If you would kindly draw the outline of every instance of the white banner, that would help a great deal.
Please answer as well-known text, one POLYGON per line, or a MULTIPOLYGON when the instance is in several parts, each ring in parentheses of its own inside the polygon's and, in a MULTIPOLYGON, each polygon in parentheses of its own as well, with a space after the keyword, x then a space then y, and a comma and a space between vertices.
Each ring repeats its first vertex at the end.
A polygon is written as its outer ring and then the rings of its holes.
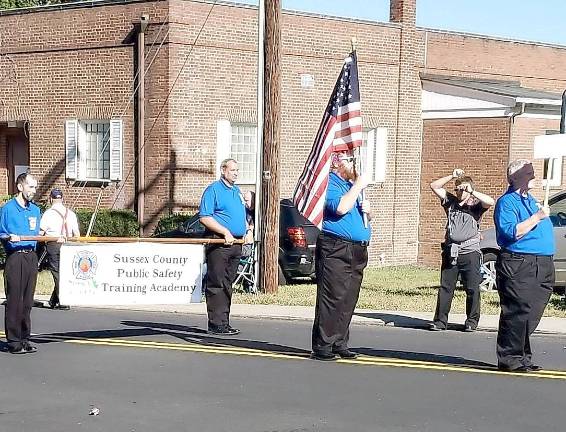
POLYGON ((534 159, 549 159, 560 158, 566 155, 566 136, 563 134, 554 134, 550 135, 543 135, 535 136, 534 143, 534 159))
POLYGON ((204 246, 196 244, 126 243, 98 243, 94 244, 64 243, 61 249, 60 262, 60 304, 72 305, 124 305, 147 304, 178 304, 197 303, 201 301, 202 277, 204 258, 204 246))

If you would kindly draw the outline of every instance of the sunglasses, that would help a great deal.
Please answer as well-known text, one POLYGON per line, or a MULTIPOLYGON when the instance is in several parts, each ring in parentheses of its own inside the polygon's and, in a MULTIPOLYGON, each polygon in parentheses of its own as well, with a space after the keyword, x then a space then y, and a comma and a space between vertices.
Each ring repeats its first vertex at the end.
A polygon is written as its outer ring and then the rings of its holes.
POLYGON ((351 156, 347 156, 349 157, 340 157, 339 160, 343 162, 351 162, 355 160, 355 157, 351 156))

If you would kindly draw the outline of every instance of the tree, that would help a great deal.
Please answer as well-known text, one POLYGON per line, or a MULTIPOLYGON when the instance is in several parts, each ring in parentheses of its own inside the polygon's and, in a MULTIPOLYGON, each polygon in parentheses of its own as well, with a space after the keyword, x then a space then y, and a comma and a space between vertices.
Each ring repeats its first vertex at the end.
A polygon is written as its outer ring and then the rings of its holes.
POLYGON ((0 10, 5 10, 10 9, 30 7, 37 6, 53 4, 59 4, 65 1, 59 0, 0 0, 0 10))

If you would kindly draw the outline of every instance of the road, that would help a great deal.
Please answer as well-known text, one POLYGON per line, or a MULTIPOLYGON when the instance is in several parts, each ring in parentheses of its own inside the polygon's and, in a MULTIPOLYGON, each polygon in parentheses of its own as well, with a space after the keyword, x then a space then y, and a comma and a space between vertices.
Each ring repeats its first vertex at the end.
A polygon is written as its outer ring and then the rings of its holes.
POLYGON ((466 333, 455 331, 433 333, 420 329, 371 326, 352 327, 351 347, 364 355, 355 360, 326 363, 309 360, 310 326, 309 322, 260 319, 237 319, 231 324, 242 329, 241 335, 232 338, 208 336, 203 330, 205 323, 203 316, 160 313, 75 308, 68 312, 33 309, 34 340, 40 350, 34 354, 16 356, 0 352, 0 432, 35 431, 209 431, 213 432, 404 431, 456 432, 461 431, 561 431, 566 423, 564 404, 566 385, 566 336, 538 335, 534 337, 535 360, 547 369, 540 373, 506 374, 494 369, 495 332, 466 333), (91 408, 99 408, 100 415, 88 416, 91 408))

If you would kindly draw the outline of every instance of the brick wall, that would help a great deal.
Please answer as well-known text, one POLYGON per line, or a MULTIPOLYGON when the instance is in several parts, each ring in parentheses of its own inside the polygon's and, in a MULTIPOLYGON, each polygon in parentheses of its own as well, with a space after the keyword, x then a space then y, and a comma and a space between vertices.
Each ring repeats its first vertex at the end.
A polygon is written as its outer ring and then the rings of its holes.
MULTIPOLYGON (((151 16, 146 41, 146 67, 152 64, 146 79, 146 213, 150 229, 164 212, 196 209, 204 187, 215 178, 216 168, 217 121, 256 122, 257 10, 251 7, 189 0, 169 0, 76 6, 0 16, 0 31, 3 35, 1 63, 14 69, 10 79, 0 82, 0 122, 11 120, 30 120, 31 169, 42 174, 40 191, 43 196, 54 184, 64 188, 70 201, 81 207, 92 205, 99 189, 64 184, 64 120, 70 118, 124 117, 125 180, 104 190, 103 205, 129 209, 134 207, 134 105, 127 102, 134 87, 135 64, 133 30, 143 12, 151 16)), ((429 142, 421 163, 422 120, 420 112, 421 90, 419 72, 517 79, 535 88, 556 89, 565 84, 559 72, 566 66, 564 49, 498 41, 439 32, 415 30, 416 0, 394 0, 391 4, 392 23, 375 23, 288 12, 282 13, 282 70, 281 197, 289 197, 312 144, 344 57, 349 53, 351 36, 357 37, 364 126, 384 127, 388 130, 386 182, 370 187, 367 194, 375 209, 373 244, 370 249, 370 262, 375 265, 378 255, 385 254, 385 264, 415 263, 418 251, 418 227, 426 227, 427 206, 420 210, 420 224, 414 214, 421 200, 429 199, 428 186, 415 194, 414 184, 429 183, 427 152, 444 145, 439 138, 429 142), (314 76, 314 87, 301 87, 301 73, 314 76)), ((486 120, 491 125, 480 132, 469 126, 468 135, 492 144, 486 151, 495 151, 502 132, 486 120)), ((445 163, 467 164, 456 155, 446 158, 445 163)), ((491 159, 507 158, 506 150, 491 159)))
POLYGON ((536 89, 562 92, 566 87, 566 77, 563 72, 566 68, 566 47, 539 44, 535 43, 501 40, 469 35, 448 32, 432 31, 426 31, 427 47, 425 72, 444 75, 519 81, 523 86, 536 89))
MULTIPOLYGON (((420 204, 419 247, 418 263, 426 265, 436 266, 440 264, 440 247, 445 231, 446 216, 437 198, 430 189, 429 185, 432 181, 452 173, 454 168, 461 168, 473 178, 477 189, 497 199, 505 190, 507 184, 505 174, 510 138, 510 120, 506 118, 486 119, 475 119, 441 120, 425 120, 423 130, 423 143, 422 170, 420 186, 421 196, 420 204)), ((492 226, 493 209, 485 213, 481 225, 482 229, 492 226)), ((454 185, 452 181, 445 186, 449 192, 453 189, 454 185)))
MULTIPOLYGON (((540 135, 544 135, 547 131, 552 130, 557 131, 559 128, 560 120, 523 117, 519 116, 514 119, 511 131, 511 137, 510 160, 521 159, 525 159, 532 160, 537 180, 535 189, 530 192, 539 199, 544 199, 544 188, 542 183, 544 164, 543 160, 533 160, 533 144, 535 136, 540 135)), ((566 175, 563 168, 562 173, 562 186, 550 186, 550 195, 563 189, 566 182, 566 175)))
MULTIPOLYGON (((49 190, 56 185, 65 191, 67 202, 77 207, 92 207, 100 188, 94 185, 65 184, 64 124, 66 119, 105 120, 115 117, 122 117, 124 121, 124 174, 130 173, 134 161, 133 152, 134 137, 133 104, 128 103, 133 88, 134 66, 134 47, 128 37, 142 13, 148 13, 153 24, 161 22, 166 15, 167 2, 142 2, 138 3, 109 5, 98 7, 80 6, 62 10, 52 9, 20 14, 8 14, 0 16, 0 33, 2 37, 1 65, 9 67, 8 79, 0 81, 0 123, 12 120, 29 121, 31 170, 39 176, 39 199, 45 199, 49 190)), ((102 205, 106 207, 131 208, 133 201, 133 174, 124 181, 107 188, 103 194, 102 205)))

